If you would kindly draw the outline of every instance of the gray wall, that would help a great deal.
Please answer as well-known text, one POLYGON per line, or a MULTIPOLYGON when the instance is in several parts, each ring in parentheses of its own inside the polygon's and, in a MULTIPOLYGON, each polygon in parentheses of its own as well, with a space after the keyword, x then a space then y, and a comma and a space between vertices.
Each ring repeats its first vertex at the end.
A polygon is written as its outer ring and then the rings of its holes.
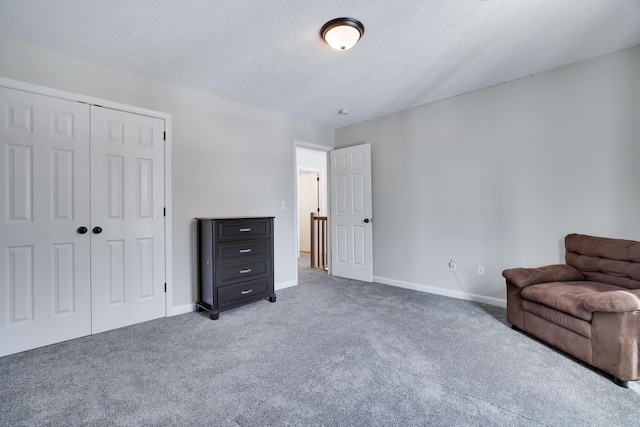
POLYGON ((196 299, 195 225, 192 218, 200 216, 223 216, 264 215, 275 216, 275 287, 295 284, 297 274, 294 208, 295 177, 294 164, 294 140, 334 146, 334 130, 229 101, 131 74, 0 36, 0 76, 39 85, 173 114, 172 184, 173 204, 173 306, 176 312, 185 311, 196 299), (282 201, 287 205, 285 210, 279 209, 282 201))
POLYGON ((294 164, 293 140, 328 145, 346 146, 361 142, 372 143, 374 201, 374 274, 378 280, 504 299, 502 269, 514 266, 533 266, 562 261, 562 237, 570 231, 640 240, 640 170, 637 166, 640 156, 640 47, 344 128, 336 131, 200 93, 120 71, 6 38, 0 36, 0 76, 173 114, 173 306, 180 311, 195 301, 195 231, 193 216, 276 215, 276 283, 283 287, 295 283, 294 164), (460 287, 446 265, 450 257, 458 260, 460 287), (476 276, 476 264, 486 265, 486 276, 476 276), (280 201, 286 202, 286 210, 280 210, 280 201))
POLYGON ((459 292, 504 299, 503 269, 518 266, 534 266, 563 262, 563 236, 572 232, 640 240, 640 46, 596 59, 339 129, 336 133, 336 148, 363 142, 372 143, 374 243, 374 274, 379 281, 417 287, 431 287, 444 292, 459 292), (457 259, 459 285, 447 265, 449 258, 457 259), (486 276, 477 276, 477 264, 486 265, 486 276))

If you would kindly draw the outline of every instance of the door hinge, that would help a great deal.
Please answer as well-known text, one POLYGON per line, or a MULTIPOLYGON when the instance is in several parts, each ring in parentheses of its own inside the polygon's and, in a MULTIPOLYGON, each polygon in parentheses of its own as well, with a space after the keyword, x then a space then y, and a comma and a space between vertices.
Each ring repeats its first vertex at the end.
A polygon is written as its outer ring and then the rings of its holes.
POLYGON ((163 140, 166 141, 166 132, 167 131, 163 132, 163 140))
POLYGON ((166 207, 164 207, 163 210, 163 216, 166 217, 166 207))
POLYGON ((167 285, 168 284, 164 283, 164 291, 166 294, 167 290, 167 285))
POLYGON ((320 178, 319 177, 316 178, 318 183, 319 181, 320 183, 320 178))

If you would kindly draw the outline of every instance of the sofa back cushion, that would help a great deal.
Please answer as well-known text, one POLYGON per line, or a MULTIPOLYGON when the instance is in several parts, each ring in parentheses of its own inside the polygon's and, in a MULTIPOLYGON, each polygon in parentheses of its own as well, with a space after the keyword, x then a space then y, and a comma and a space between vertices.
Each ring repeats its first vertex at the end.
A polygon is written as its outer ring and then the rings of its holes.
POLYGON ((607 283, 624 287, 630 289, 640 289, 640 242, 628 240, 606 238, 575 234, 570 234, 565 237, 565 247, 566 251, 565 258, 566 264, 570 265, 582 272, 588 281, 607 283))

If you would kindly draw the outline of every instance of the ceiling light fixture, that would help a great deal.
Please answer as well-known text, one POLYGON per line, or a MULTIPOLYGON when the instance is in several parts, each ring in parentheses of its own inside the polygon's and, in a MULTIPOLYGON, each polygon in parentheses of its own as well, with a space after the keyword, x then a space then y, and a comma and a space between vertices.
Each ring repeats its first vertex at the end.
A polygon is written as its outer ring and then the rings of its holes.
POLYGON ((343 17, 341 18, 334 19, 324 24, 320 32, 323 39, 334 49, 342 51, 346 50, 354 46, 364 34, 364 25, 359 21, 352 18, 343 17))

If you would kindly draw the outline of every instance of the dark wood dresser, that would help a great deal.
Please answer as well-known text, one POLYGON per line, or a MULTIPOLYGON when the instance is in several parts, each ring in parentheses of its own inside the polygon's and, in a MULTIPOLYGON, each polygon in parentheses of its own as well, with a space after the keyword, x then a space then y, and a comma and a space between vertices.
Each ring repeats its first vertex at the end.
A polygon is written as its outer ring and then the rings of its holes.
POLYGON ((197 311, 204 310, 209 313, 211 319, 218 319, 220 311, 228 309, 264 298, 275 303, 273 264, 274 260, 273 225, 274 217, 252 217, 250 218, 196 218, 198 231, 198 301, 196 305, 197 311))

